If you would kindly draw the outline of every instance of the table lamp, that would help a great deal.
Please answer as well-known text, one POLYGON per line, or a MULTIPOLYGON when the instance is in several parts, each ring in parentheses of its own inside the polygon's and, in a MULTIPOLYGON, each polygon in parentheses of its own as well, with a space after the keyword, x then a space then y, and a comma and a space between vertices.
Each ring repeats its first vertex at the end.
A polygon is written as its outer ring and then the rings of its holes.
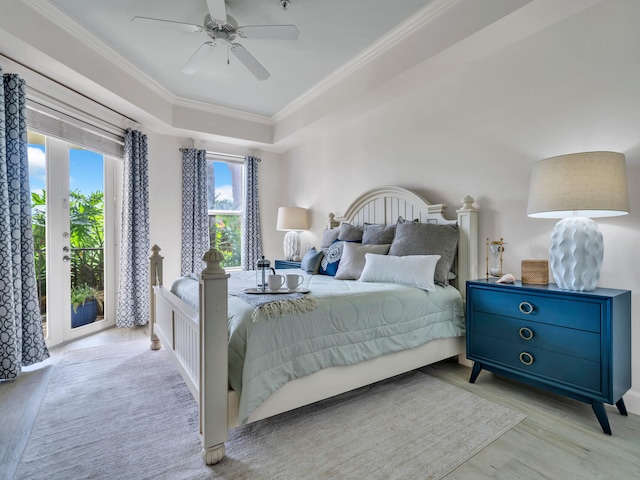
POLYGON ((307 230, 309 227, 308 213, 307 209, 298 207, 279 207, 277 218, 277 231, 288 231, 284 238, 284 253, 287 261, 295 260, 296 261, 300 259, 300 237, 297 231, 307 230))
POLYGON ((603 239, 599 228, 591 218, 625 215, 629 213, 629 207, 625 160, 625 156, 621 153, 599 151, 563 155, 545 159, 534 164, 531 177, 527 211, 528 216, 538 218, 561 218, 552 231, 550 251, 550 263, 556 284, 562 289, 578 291, 592 291, 596 289, 603 258, 603 239))

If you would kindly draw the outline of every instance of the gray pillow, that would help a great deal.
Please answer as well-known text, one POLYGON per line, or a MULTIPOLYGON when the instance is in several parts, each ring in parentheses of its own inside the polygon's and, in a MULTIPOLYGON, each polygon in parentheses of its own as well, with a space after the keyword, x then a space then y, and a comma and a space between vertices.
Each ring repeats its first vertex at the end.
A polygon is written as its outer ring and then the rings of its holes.
POLYGON ((342 241, 357 242, 361 242, 363 234, 363 227, 357 227, 348 223, 341 223, 339 231, 338 240, 342 241))
POLYGON ((338 238, 340 232, 340 228, 334 228, 332 229, 328 229, 323 231, 320 243, 320 249, 326 249, 332 245, 338 238))
POLYGON ((448 276, 455 260, 459 235, 457 224, 441 224, 412 222, 399 218, 394 239, 388 254, 397 256, 416 255, 440 255, 441 257, 436 266, 434 278, 437 283, 448 285, 448 276))
POLYGON ((344 242, 343 251, 335 278, 349 280, 358 280, 365 266, 365 257, 366 253, 370 253, 380 255, 386 255, 390 247, 390 244, 382 245, 378 245, 374 244, 366 245, 354 242, 344 242))
POLYGON ((322 251, 318 251, 314 248, 312 248, 306 252, 301 262, 301 269, 305 271, 310 274, 317 274, 319 270, 320 265, 324 252, 322 251))
POLYGON ((364 223, 362 240, 362 244, 374 244, 378 245, 385 244, 392 244, 395 235, 396 225, 385 225, 364 223))

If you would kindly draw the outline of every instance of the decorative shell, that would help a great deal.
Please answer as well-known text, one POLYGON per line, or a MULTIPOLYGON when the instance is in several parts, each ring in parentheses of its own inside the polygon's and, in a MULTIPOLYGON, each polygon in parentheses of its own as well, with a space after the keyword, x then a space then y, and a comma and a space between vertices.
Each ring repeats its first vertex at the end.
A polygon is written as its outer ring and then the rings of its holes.
POLYGON ((515 283, 515 278, 513 274, 508 273, 506 274, 505 274, 497 280, 496 279, 496 283, 511 284, 515 283))

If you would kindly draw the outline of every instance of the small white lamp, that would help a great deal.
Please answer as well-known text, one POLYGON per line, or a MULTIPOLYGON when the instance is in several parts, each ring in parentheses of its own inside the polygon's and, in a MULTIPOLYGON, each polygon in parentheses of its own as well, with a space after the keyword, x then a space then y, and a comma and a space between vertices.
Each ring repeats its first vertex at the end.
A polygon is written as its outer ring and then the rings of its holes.
POLYGON ((287 260, 300 260, 300 237, 297 231, 307 230, 309 227, 308 213, 307 209, 298 207, 279 207, 277 218, 277 231, 288 231, 284 238, 284 253, 287 260))
POLYGON ((602 235, 597 225, 591 218, 624 215, 629 213, 629 207, 625 160, 624 154, 612 152, 587 152, 558 156, 539 161, 533 167, 530 186, 527 213, 529 217, 544 218, 562 218, 553 229, 550 250, 550 261, 553 275, 557 285, 564 290, 591 291, 596 289, 603 258, 603 242, 602 235))

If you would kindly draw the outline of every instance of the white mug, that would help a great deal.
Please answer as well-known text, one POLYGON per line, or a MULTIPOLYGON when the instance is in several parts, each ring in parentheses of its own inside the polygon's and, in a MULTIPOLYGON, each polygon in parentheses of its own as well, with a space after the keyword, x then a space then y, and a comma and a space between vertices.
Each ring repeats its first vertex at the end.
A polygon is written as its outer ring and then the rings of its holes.
POLYGON ((269 289, 272 291, 276 291, 278 290, 284 285, 285 281, 285 277, 281 275, 277 274, 271 274, 268 279, 269 289))
POLYGON ((302 284, 304 280, 304 276, 296 274, 287 274, 286 277, 286 285, 289 290, 295 290, 302 284))

